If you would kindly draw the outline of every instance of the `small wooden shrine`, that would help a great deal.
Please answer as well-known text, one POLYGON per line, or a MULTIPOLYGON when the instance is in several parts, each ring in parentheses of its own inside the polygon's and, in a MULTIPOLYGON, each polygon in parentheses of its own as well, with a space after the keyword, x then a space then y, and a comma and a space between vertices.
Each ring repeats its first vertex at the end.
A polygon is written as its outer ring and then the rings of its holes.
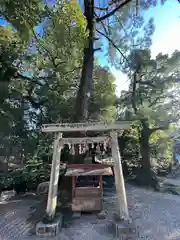
POLYGON ((72 165, 68 165, 67 171, 65 176, 72 176, 72 211, 82 212, 101 211, 102 209, 102 196, 103 192, 102 181, 102 176, 105 175, 112 175, 112 171, 110 166, 103 164, 70 164, 72 165), (88 176, 92 176, 87 180, 89 181, 83 181, 85 176, 86 177, 88 176))
MULTIPOLYGON (((111 146, 112 155, 112 159, 114 163, 114 169, 115 181, 117 196, 117 206, 120 218, 127 219, 129 218, 127 204, 125 188, 122 168, 118 142, 117 137, 117 131, 121 131, 130 128, 131 122, 123 121, 121 122, 109 123, 105 122, 103 123, 99 122, 81 123, 76 123, 66 124, 62 123, 58 124, 46 124, 42 126, 42 131, 45 132, 54 133, 53 157, 52 162, 47 207, 46 212, 49 219, 53 219, 55 215, 57 201, 58 183, 60 167, 60 158, 61 150, 65 144, 80 144, 84 142, 86 143, 108 142, 111 146), (89 132, 91 131, 100 132, 106 132, 106 136, 93 137, 75 138, 63 138, 63 132, 89 132)), ((72 188, 73 200, 72 207, 73 211, 83 211, 102 210, 102 175, 111 175, 112 173, 111 168, 106 164, 71 164, 73 165, 68 165, 68 169, 65 176, 72 176, 72 182, 73 180, 72 188), (91 176, 94 180, 92 178, 92 183, 88 186, 81 186, 80 177, 91 176)))

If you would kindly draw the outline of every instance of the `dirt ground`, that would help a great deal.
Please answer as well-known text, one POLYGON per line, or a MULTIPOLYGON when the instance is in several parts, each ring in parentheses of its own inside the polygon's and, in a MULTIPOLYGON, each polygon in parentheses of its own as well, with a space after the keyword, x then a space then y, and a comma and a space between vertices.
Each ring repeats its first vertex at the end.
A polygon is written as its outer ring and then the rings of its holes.
MULTIPOLYGON (((179 212, 180 200, 180 196, 177 196, 169 194, 158 193, 151 190, 147 190, 128 185, 127 186, 127 195, 130 215, 138 230, 139 236, 133 239, 169 240, 180 240, 180 216, 179 212)), ((114 191, 106 191, 104 198, 104 209, 107 213, 107 217, 103 220, 99 220, 96 215, 84 215, 79 219, 73 220, 71 225, 63 229, 60 235, 56 238, 50 238, 53 240, 106 240, 112 240, 115 238, 106 230, 106 225, 112 212, 116 211, 116 197, 114 191)), ((1 201, 0 204, 0 240, 40 240, 35 236, 33 236, 30 232, 32 225, 26 221, 30 207, 36 203, 37 203, 36 199, 27 199, 13 200, 9 202, 1 201)))

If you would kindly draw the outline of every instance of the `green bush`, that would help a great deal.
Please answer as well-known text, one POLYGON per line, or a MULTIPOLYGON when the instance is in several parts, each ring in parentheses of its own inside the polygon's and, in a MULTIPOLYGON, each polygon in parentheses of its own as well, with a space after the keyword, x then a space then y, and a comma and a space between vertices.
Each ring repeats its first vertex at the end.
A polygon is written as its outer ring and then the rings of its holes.
POLYGON ((47 181, 49 180, 50 174, 50 168, 47 164, 45 165, 41 163, 28 163, 28 164, 21 168, 15 169, 14 170, 10 169, 7 174, 3 173, 0 175, 1 179, 1 189, 4 190, 14 189, 17 193, 36 190, 37 186, 40 182, 47 181))

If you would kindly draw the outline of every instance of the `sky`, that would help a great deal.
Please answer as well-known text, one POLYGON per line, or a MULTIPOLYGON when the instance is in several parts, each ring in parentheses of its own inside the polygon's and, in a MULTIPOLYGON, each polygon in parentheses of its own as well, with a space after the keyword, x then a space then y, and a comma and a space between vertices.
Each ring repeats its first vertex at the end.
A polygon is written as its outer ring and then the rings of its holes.
MULTIPOLYGON (((155 31, 152 38, 152 44, 151 49, 152 57, 155 57, 158 53, 162 52, 163 53, 172 54, 176 49, 180 51, 180 3, 176 0, 168 0, 162 7, 160 4, 155 7, 156 8, 152 8, 144 13, 144 15, 145 19, 154 18, 155 27, 155 31)), ((128 80, 125 74, 122 73, 113 68, 111 68, 111 70, 116 79, 117 90, 116 88, 117 95, 120 95, 121 90, 127 90, 129 85, 128 80)))

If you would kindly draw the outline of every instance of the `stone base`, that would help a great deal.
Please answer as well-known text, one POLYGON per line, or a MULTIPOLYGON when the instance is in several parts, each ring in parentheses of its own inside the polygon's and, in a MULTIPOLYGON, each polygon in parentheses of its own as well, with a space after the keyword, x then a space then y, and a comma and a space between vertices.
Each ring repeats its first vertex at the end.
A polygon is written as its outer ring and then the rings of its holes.
POLYGON ((102 211, 97 214, 97 217, 100 219, 105 219, 106 217, 106 212, 102 210, 102 211))
POLYGON ((58 235, 59 234, 62 227, 63 219, 62 215, 59 215, 57 218, 56 217, 52 223, 45 223, 41 222, 37 223, 36 228, 36 235, 40 237, 53 237, 58 235))
POLYGON ((117 221, 113 220, 109 223, 108 227, 109 231, 114 235, 116 239, 125 240, 131 240, 139 239, 138 236, 138 229, 134 226, 133 225, 131 221, 127 220, 117 221))
POLYGON ((75 219, 79 219, 81 216, 81 212, 73 212, 72 218, 75 219))
POLYGON ((16 195, 16 191, 12 190, 8 191, 4 191, 2 192, 0 197, 0 201, 5 201, 10 199, 10 198, 15 196, 16 195))

